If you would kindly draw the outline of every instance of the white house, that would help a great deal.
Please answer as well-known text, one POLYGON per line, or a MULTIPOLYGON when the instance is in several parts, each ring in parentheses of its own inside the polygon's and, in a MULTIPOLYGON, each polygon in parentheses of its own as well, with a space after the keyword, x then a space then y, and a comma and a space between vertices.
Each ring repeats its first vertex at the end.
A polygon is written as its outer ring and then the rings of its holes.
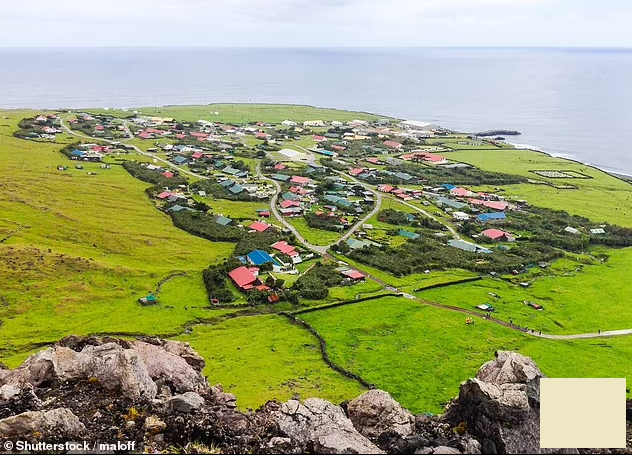
POLYGON ((297 126, 297 123, 293 121, 289 120, 285 120, 281 123, 283 126, 287 126, 289 127, 293 126, 297 126))
POLYGON ((326 125, 324 121, 320 120, 313 120, 311 121, 307 121, 303 122, 303 126, 306 127, 325 127, 326 125))
POLYGON ((466 221, 470 219, 470 217, 467 213, 463 212, 454 212, 452 215, 454 220, 457 221, 466 221))

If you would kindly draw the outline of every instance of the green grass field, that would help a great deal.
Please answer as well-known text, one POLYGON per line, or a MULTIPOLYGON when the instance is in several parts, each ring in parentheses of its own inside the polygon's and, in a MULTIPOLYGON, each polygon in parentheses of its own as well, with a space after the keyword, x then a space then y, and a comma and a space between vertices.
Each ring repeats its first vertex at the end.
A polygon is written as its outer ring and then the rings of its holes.
POLYGON ((3 258, 0 268, 0 294, 4 302, 0 309, 0 358, 14 355, 36 343, 51 342, 71 333, 144 333, 167 334, 177 332, 184 323, 204 317, 205 309, 185 309, 187 294, 170 308, 163 306, 142 308, 136 300, 155 288, 160 279, 175 271, 199 272, 213 262, 228 256, 233 248, 232 244, 208 242, 175 228, 168 217, 157 210, 144 193, 147 184, 134 179, 120 165, 102 171, 98 164, 84 163, 84 170, 76 170, 72 162, 57 151, 72 138, 60 137, 62 144, 36 143, 13 138, 11 134, 20 119, 33 113, 11 111, 3 121, 11 126, 0 129, 0 181, 4 191, 0 192, 0 232, 7 233, 19 225, 28 225, 0 246, 3 258), (56 170, 59 163, 70 167, 65 171, 56 170), (88 171, 97 172, 96 176, 87 175, 88 171))
POLYGON ((313 245, 324 246, 337 242, 344 233, 338 233, 331 231, 323 230, 314 228, 310 228, 304 218, 300 217, 287 217, 286 219, 291 225, 295 227, 298 231, 307 241, 313 245))
POLYGON ((555 377, 626 377, 632 379, 625 359, 632 349, 632 341, 628 338, 605 341, 612 348, 603 349, 604 342, 587 340, 568 342, 542 340, 481 320, 472 325, 465 324, 465 316, 398 298, 385 298, 301 315, 299 316, 316 328, 328 343, 328 350, 333 361, 357 374, 378 387, 387 390, 404 406, 414 412, 441 412, 445 403, 458 394, 459 384, 469 377, 473 377, 480 366, 493 358, 495 350, 514 350, 533 357, 545 374, 555 377))
POLYGON ((570 213, 587 217, 597 222, 606 221, 628 227, 632 226, 632 185, 597 169, 565 159, 551 157, 543 153, 526 150, 493 150, 491 151, 468 151, 450 152, 447 156, 451 159, 471 164, 482 169, 521 175, 530 178, 549 182, 555 185, 566 183, 574 184, 580 189, 557 189, 550 186, 526 184, 514 185, 504 187, 506 194, 526 199, 531 205, 563 210, 570 213), (529 172, 533 170, 562 170, 577 171, 592 177, 592 179, 548 179, 529 172))
MULTIPOLYGON (((373 120, 387 117, 361 112, 355 112, 309 106, 274 104, 212 104, 201 106, 187 106, 151 107, 137 108, 141 115, 176 118, 183 121, 194 122, 201 119, 218 122, 235 123, 244 123, 260 121, 274 123, 279 123, 287 119, 299 122, 311 120, 336 121, 347 122, 355 119, 364 120, 373 120), (214 115, 216 111, 220 115, 214 115)), ((118 110, 86 109, 87 112, 98 114, 106 114, 119 117, 127 117, 133 113, 118 110)))
POLYGON ((222 383, 225 391, 236 394, 238 406, 242 409, 250 408, 255 409, 269 400, 288 400, 297 392, 302 398, 319 397, 338 403, 361 394, 363 390, 359 384, 331 370, 322 360, 317 340, 309 332, 291 323, 282 316, 270 315, 266 316, 234 318, 212 326, 194 326, 192 334, 179 336, 177 340, 189 342, 206 360, 205 374, 211 384, 222 383))
POLYGON ((486 303, 494 305, 498 311, 494 316, 506 321, 513 319, 514 323, 548 333, 568 334, 596 332, 600 329, 605 330, 627 329, 632 327, 632 308, 625 304, 629 299, 629 283, 620 277, 632 275, 632 248, 609 251, 610 260, 603 264, 585 266, 581 271, 536 278, 530 288, 524 288, 498 280, 487 278, 482 281, 423 291, 417 294, 420 298, 470 309, 479 304, 486 303), (537 311, 523 304, 524 299, 540 304, 544 307, 544 311, 537 311), (491 298, 487 292, 497 293, 502 299, 491 298))

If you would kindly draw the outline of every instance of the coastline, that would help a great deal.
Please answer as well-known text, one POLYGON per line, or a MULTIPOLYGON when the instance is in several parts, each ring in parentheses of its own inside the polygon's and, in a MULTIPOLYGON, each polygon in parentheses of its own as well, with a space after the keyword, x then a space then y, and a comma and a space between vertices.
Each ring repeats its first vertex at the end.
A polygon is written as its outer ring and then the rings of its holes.
MULTIPOLYGON (((192 107, 208 107, 220 105, 233 105, 274 106, 304 107, 327 110, 338 110, 353 113, 369 115, 392 120, 402 121, 406 120, 389 115, 360 110, 353 110, 330 107, 317 106, 309 104, 294 104, 262 102, 237 102, 221 103, 195 104, 169 104, 157 106, 129 107, 122 108, 118 107, 85 108, 81 107, 74 108, 66 107, 59 107, 55 109, 21 108, 5 108, 0 106, 0 112, 39 111, 51 112, 60 111, 83 111, 88 112, 96 110, 103 111, 111 110, 114 111, 122 111, 122 109, 126 109, 131 112, 137 110, 142 112, 143 109, 183 108, 192 107)), ((590 167, 607 174, 624 182, 632 185, 632 173, 628 174, 621 172, 607 170, 597 165, 581 161, 565 154, 557 154, 554 152, 549 152, 537 146, 504 140, 504 142, 520 150, 527 150, 543 154, 550 157, 562 159, 584 166, 590 167)), ((445 127, 446 130, 461 134, 473 134, 467 132, 455 130, 445 127)))

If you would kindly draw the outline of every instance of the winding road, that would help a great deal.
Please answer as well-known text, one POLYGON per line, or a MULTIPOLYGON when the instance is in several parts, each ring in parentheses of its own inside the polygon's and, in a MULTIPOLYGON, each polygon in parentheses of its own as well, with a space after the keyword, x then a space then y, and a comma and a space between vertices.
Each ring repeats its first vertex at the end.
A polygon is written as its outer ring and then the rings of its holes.
MULTIPOLYGON (((375 277, 359 268, 354 267, 368 278, 395 292, 399 292, 402 297, 430 306, 460 313, 481 319, 539 338, 554 340, 567 340, 605 338, 632 335, 632 329, 626 329, 593 333, 561 335, 556 335, 527 331, 520 327, 492 317, 487 317, 475 311, 425 300, 404 293, 380 279, 375 277)), ((370 191, 376 196, 376 203, 374 209, 350 228, 338 241, 326 246, 311 245, 278 211, 277 206, 278 197, 282 189, 278 182, 269 178, 262 174, 259 161, 256 166, 256 172, 259 178, 272 183, 276 189, 270 203, 271 211, 279 222, 291 231, 302 245, 326 258, 336 259, 326 251, 334 244, 346 240, 381 209, 383 200, 382 195, 368 184, 357 179, 341 171, 334 171, 339 174, 370 191)), ((85 139, 112 144, 122 143, 134 137, 126 122, 122 121, 129 139, 117 141, 93 137, 73 131, 60 119, 61 126, 67 133, 85 139)), ((208 177, 197 174, 185 169, 151 153, 143 151, 135 145, 131 145, 136 152, 161 162, 181 173, 202 179, 210 179, 208 177)), ((426 211, 407 202, 390 198, 438 222, 445 226, 455 239, 462 240, 456 231, 450 224, 438 219, 426 211)), ((315 162, 315 157, 311 151, 303 147, 294 145, 309 154, 311 158, 310 162, 315 162)))

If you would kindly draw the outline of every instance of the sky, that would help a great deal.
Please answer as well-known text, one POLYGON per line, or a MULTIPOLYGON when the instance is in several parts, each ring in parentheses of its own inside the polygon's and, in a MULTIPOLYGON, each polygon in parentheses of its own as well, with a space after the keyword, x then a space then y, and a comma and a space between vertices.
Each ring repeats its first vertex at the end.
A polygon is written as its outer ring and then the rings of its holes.
POLYGON ((0 47, 130 46, 305 47, 483 46, 504 47, 522 46, 567 47, 632 47, 632 3, 628 0, 112 0, 102 1, 80 0, 22 0, 3 3, 0 15, 0 47))

